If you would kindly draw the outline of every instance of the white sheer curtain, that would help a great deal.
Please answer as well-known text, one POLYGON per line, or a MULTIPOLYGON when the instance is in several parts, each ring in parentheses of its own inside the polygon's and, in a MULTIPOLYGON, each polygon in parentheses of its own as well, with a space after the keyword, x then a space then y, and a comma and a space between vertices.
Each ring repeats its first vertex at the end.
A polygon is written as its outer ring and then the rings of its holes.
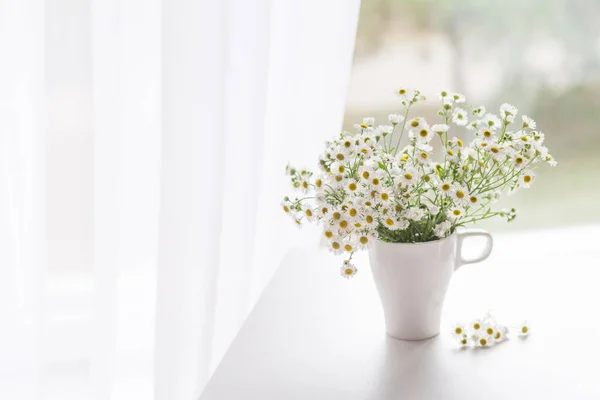
POLYGON ((277 207, 286 183, 282 171, 287 160, 310 166, 324 139, 340 129, 360 0, 224 0, 0 0, 0 169, 0 399, 195 399, 293 240, 303 240, 277 207))

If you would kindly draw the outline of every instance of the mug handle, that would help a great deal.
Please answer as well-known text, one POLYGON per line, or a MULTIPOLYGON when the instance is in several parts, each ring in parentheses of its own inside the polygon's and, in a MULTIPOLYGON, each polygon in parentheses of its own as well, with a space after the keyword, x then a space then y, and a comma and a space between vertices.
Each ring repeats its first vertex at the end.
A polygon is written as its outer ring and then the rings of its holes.
POLYGON ((487 232, 483 230, 477 229, 473 229, 462 232, 457 232, 457 252, 456 257, 455 270, 459 269, 463 265, 475 263, 485 260, 491 253, 493 246, 493 239, 492 235, 487 232), (483 237, 487 240, 484 248, 481 254, 471 259, 466 259, 462 256, 463 244, 464 240, 469 237, 483 237))

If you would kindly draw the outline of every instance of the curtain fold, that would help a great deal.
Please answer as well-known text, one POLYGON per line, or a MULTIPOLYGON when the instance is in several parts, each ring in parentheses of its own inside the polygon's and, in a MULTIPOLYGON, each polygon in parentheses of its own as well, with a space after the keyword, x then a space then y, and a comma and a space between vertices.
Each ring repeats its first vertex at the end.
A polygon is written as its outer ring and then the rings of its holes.
POLYGON ((360 0, 295 1, 253 0, 0 0, 0 51, 7 56, 0 66, 0 349, 0 398, 22 399, 196 399, 286 252, 293 245, 310 239, 310 229, 300 233, 277 207, 287 185, 282 169, 288 161, 311 166, 325 139, 340 130, 360 0))

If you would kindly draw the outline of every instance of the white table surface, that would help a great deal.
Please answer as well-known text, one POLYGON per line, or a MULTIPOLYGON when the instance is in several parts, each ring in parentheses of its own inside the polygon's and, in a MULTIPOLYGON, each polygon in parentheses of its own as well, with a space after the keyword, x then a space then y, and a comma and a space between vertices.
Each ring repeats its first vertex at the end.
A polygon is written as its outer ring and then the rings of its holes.
POLYGON ((600 226, 496 236, 493 254, 486 262, 464 267, 453 276, 447 296, 442 319, 442 333, 433 339, 415 342, 400 341, 386 336, 382 313, 365 254, 357 259, 359 274, 348 282, 338 275, 341 260, 317 249, 299 249, 289 254, 247 320, 205 389, 200 400, 235 399, 428 399, 600 399, 600 324, 598 320, 600 301, 600 226), (532 334, 525 339, 515 338, 488 349, 459 349, 449 332, 454 322, 465 322, 493 309, 498 322, 512 325, 526 319, 530 322, 532 334))

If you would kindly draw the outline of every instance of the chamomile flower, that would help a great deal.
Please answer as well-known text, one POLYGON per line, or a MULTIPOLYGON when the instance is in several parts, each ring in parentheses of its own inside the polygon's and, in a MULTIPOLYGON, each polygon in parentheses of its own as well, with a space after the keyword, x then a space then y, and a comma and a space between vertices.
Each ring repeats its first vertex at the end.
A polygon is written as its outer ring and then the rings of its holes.
POLYGON ((454 185, 454 186, 450 191, 450 197, 458 204, 464 204, 468 203, 469 194, 466 188, 459 185, 454 185))
POLYGON ((289 214, 291 211, 290 205, 289 201, 285 201, 285 200, 281 202, 281 206, 283 210, 286 214, 289 214))
POLYGON ((399 177, 401 182, 403 186, 410 186, 418 182, 420 176, 419 172, 415 169, 411 168, 404 170, 399 177))
POLYGON ((365 212, 362 220, 364 225, 368 227, 376 227, 378 223, 373 213, 367 212, 365 212))
POLYGON ((454 146, 458 146, 460 148, 464 147, 463 146, 463 142, 460 138, 456 137, 452 137, 450 140, 450 143, 454 146))
POLYGON ((408 126, 414 130, 415 132, 419 132, 422 129, 427 129, 429 128, 424 118, 417 117, 409 121, 408 122, 408 126))
POLYGON ((451 99, 452 97, 450 90, 444 89, 439 92, 438 93, 438 98, 442 100, 447 99, 451 99))
POLYGON ((341 254, 344 252, 343 245, 340 239, 335 239, 330 241, 329 247, 329 251, 337 255, 341 254))
POLYGON ((464 103, 466 99, 465 100, 465 96, 459 93, 454 93, 453 92, 452 97, 454 101, 454 102, 460 104, 460 103, 464 103))
POLYGON ((531 118, 525 115, 523 115, 522 118, 522 127, 525 128, 535 129, 537 125, 535 121, 531 118))
POLYGON ((452 326, 452 332, 453 336, 460 338, 462 338, 466 333, 466 331, 463 325, 461 324, 456 324, 452 326))
POLYGON ((367 118, 363 118, 362 123, 368 126, 373 126, 375 121, 375 118, 371 117, 365 117, 367 118))
POLYGON ((467 111, 461 108, 457 108, 456 110, 455 108, 452 118, 452 122, 459 126, 463 126, 467 125, 468 121, 468 116, 467 111))
POLYGON ((393 198, 392 197, 392 193, 389 191, 385 189, 379 193, 379 198, 384 205, 386 205, 392 202, 393 198))
POLYGON ((393 126, 389 125, 381 125, 378 127, 380 132, 381 132, 384 137, 393 132, 393 126))
POLYGON ((415 91, 405 88, 400 88, 397 92, 398 95, 403 104, 407 103, 413 100, 416 94, 415 91))
POLYGON ((488 113, 489 114, 486 114, 482 120, 482 124, 486 127, 492 130, 498 129, 501 128, 501 122, 499 118, 496 115, 488 113))
POLYGON ((357 153, 363 156, 363 158, 368 159, 372 157, 373 153, 373 149, 371 145, 365 144, 360 144, 357 148, 357 153))
POLYGON ((494 131, 493 131, 489 129, 485 129, 479 133, 479 135, 483 140, 490 141, 494 139, 494 131))
POLYGON ((428 128, 422 127, 417 132, 416 130, 414 134, 420 141, 429 142, 433 137, 432 131, 428 128))
POLYGON ((388 117, 389 122, 393 124, 394 125, 396 125, 400 123, 404 120, 404 117, 398 114, 390 114, 388 117))
POLYGON ((523 188, 529 188, 533 183, 535 179, 535 174, 533 171, 529 170, 524 170, 520 175, 519 182, 523 188))
POLYGON ((465 347, 469 345, 469 343, 468 338, 466 334, 462 334, 458 339, 458 341, 461 346, 461 347, 465 347))
POLYGON ((302 212, 303 216, 308 220, 306 221, 312 221, 315 217, 315 211, 311 208, 309 204, 304 203, 302 206, 302 212))
POLYGON ((349 192, 347 193, 355 193, 359 190, 360 186, 359 182, 353 179, 348 179, 345 185, 345 189, 349 192))
POLYGON ((447 215, 449 219, 454 221, 464 216, 464 210, 460 207, 455 206, 448 209, 447 214, 447 215))
POLYGON ((503 119, 508 123, 512 123, 518 111, 515 107, 507 103, 505 103, 501 105, 500 110, 500 114, 503 119))
POLYGON ((364 235, 359 236, 357 242, 357 248, 362 249, 360 250, 365 250, 369 248, 371 242, 371 238, 367 235, 363 234, 364 235))
POLYGON ((493 337, 494 336, 486 335, 481 335, 483 336, 479 336, 476 342, 477 346, 484 348, 490 347, 494 345, 495 341, 493 337))
POLYGON ((516 154, 512 159, 512 163, 515 168, 520 169, 524 168, 526 165, 526 159, 522 156, 518 154, 516 154))
POLYGON ((482 320, 478 318, 474 319, 473 319, 469 325, 469 329, 472 333, 480 335, 484 335, 483 329, 483 325, 484 327, 482 320))
POLYGON ((488 323, 483 327, 485 335, 495 337, 496 327, 495 325, 491 323, 488 323))
POLYGON ((436 133, 436 134, 441 135, 447 132, 449 128, 449 126, 445 124, 436 124, 432 126, 431 125, 431 130, 436 133))
POLYGON ((453 187, 452 183, 449 181, 444 181, 440 183, 439 188, 442 193, 447 195, 449 196, 451 195, 451 191, 453 187))
POLYGON ((507 327, 501 325, 497 326, 497 327, 493 336, 496 342, 500 342, 507 339, 507 336, 509 331, 507 327))
POLYGON ((348 279, 352 277, 357 274, 357 270, 356 266, 348 261, 344 261, 344 262, 340 270, 340 275, 347 279, 348 279))
POLYGON ((415 157, 418 163, 423 164, 427 164, 431 163, 430 156, 428 152, 423 150, 416 152, 415 157))
POLYGON ((397 230, 399 227, 398 221, 394 218, 391 216, 386 217, 388 218, 384 218, 382 222, 383 226, 390 230, 397 230))
POLYGON ((530 327, 526 320, 519 326, 518 333, 521 336, 526 336, 530 334, 530 327))

